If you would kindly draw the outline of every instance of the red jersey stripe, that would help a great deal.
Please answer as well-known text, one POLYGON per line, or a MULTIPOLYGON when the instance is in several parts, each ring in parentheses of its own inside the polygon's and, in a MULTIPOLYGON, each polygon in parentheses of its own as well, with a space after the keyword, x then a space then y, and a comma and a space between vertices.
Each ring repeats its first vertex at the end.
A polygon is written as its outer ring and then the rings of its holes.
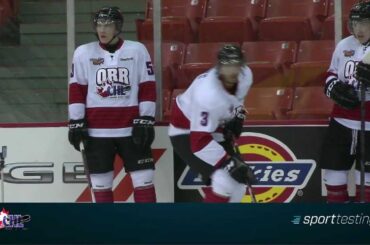
POLYGON ((133 119, 139 116, 139 110, 138 106, 133 106, 131 107, 105 107, 87 108, 86 111, 88 127, 91 128, 100 128, 104 129, 109 128, 124 128, 132 126, 133 119))

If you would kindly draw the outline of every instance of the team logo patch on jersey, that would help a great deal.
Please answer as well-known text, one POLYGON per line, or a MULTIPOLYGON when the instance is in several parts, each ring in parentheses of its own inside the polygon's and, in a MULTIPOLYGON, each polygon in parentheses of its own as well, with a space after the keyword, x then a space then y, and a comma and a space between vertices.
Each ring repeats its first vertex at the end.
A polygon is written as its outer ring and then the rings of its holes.
MULTIPOLYGON (((297 159, 293 152, 283 143, 275 138, 264 134, 256 133, 250 133, 244 132, 238 141, 239 145, 239 149, 245 161, 249 164, 257 178, 258 182, 253 187, 254 192, 257 202, 261 203, 276 202, 280 203, 285 202, 290 202, 301 188, 302 189, 305 187, 310 179, 316 167, 316 162, 311 159, 297 159)), ((211 191, 210 187, 205 186, 202 181, 200 176, 196 173, 192 172, 187 166, 179 179, 177 184, 180 189, 197 189, 203 196, 206 192, 211 191)), ((247 192, 243 197, 242 202, 251 202, 251 196, 247 192)))
POLYGON ((93 65, 99 65, 104 64, 104 58, 91 58, 90 61, 91 61, 93 65))
POLYGON ((123 96, 127 96, 131 91, 131 87, 129 79, 129 69, 122 67, 116 68, 101 68, 97 70, 96 77, 96 93, 104 98, 108 97, 115 98, 123 96))
POLYGON ((343 53, 345 57, 350 57, 354 56, 355 52, 355 50, 344 50, 343 53))

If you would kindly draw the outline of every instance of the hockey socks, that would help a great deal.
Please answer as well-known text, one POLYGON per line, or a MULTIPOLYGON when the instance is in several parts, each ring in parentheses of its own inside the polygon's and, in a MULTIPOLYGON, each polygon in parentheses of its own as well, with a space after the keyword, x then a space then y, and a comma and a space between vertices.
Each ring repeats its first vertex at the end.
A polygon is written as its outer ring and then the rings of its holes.
POLYGON ((326 184, 327 194, 327 202, 330 203, 348 203, 349 201, 349 197, 347 188, 347 184, 341 185, 337 185, 335 186, 326 184))
MULTIPOLYGON (((364 199, 365 203, 370 203, 370 186, 366 186, 365 184, 365 192, 364 199)), ((360 202, 361 196, 361 187, 360 185, 356 185, 356 191, 355 202, 360 202)))
POLYGON ((225 203, 229 202, 230 197, 227 197, 221 196, 217 194, 212 191, 210 191, 206 193, 204 200, 205 203, 225 203))
POLYGON ((134 197, 135 203, 155 203, 156 201, 156 194, 154 185, 151 185, 147 186, 134 188, 134 197))
POLYGON ((94 191, 94 195, 95 197, 96 203, 113 203, 113 192, 110 190, 106 190, 102 191, 94 191))

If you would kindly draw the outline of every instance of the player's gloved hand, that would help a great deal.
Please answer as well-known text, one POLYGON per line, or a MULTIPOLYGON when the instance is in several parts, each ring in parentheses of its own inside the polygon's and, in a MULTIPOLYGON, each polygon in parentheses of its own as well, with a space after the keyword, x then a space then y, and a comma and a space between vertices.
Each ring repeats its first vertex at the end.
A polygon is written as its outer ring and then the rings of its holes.
POLYGON ((342 82, 338 80, 334 80, 326 84, 325 89, 325 94, 330 98, 336 103, 344 108, 349 109, 353 109, 361 104, 359 100, 358 95, 354 87, 348 84, 342 82))
POLYGON ((239 183, 252 185, 252 184, 256 183, 256 178, 252 170, 244 161, 239 155, 235 154, 236 155, 233 155, 222 164, 222 168, 228 171, 233 179, 234 179, 239 183))
POLYGON ((134 144, 141 150, 146 151, 150 148, 152 143, 153 143, 155 135, 154 128, 155 120, 153 117, 149 116, 141 116, 133 120, 133 125, 132 136, 134 144))
POLYGON ((366 64, 362 62, 359 62, 356 68, 355 78, 362 83, 363 83, 367 86, 365 87, 370 87, 370 64, 366 64))
POLYGON ((226 140, 226 138, 234 137, 239 138, 242 132, 243 125, 246 118, 246 110, 242 107, 241 107, 236 108, 236 109, 234 118, 229 121, 225 124, 223 133, 226 140))
POLYGON ((69 128, 68 137, 70 144, 74 146, 74 148, 78 151, 80 151, 80 145, 81 141, 86 140, 88 137, 87 123, 85 119, 81 119, 77 120, 70 120, 68 126, 69 128))

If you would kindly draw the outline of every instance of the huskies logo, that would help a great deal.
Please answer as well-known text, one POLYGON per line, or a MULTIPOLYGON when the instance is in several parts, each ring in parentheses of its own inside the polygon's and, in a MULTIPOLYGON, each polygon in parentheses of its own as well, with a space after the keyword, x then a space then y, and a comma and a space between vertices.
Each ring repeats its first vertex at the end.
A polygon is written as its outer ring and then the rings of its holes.
MULTIPOLYGON (((315 169, 316 165, 315 160, 298 160, 292 151, 283 143, 277 139, 264 134, 256 133, 250 133, 244 132, 238 141, 240 153, 242 154, 243 158, 250 166, 253 170, 258 182, 253 187, 253 189, 257 202, 262 203, 275 202, 279 203, 286 202, 290 202, 297 193, 298 189, 303 189, 307 184, 315 169)), ((200 177, 189 169, 187 166, 179 179, 178 183, 179 189, 198 189, 203 196, 205 192, 210 191, 210 188, 203 185, 200 177)), ((251 202, 251 196, 247 192, 241 202, 251 202)))
POLYGON ((128 95, 131 89, 129 78, 129 69, 121 67, 119 68, 102 68, 97 70, 96 81, 97 88, 96 92, 103 98, 110 97, 114 98, 128 95))

